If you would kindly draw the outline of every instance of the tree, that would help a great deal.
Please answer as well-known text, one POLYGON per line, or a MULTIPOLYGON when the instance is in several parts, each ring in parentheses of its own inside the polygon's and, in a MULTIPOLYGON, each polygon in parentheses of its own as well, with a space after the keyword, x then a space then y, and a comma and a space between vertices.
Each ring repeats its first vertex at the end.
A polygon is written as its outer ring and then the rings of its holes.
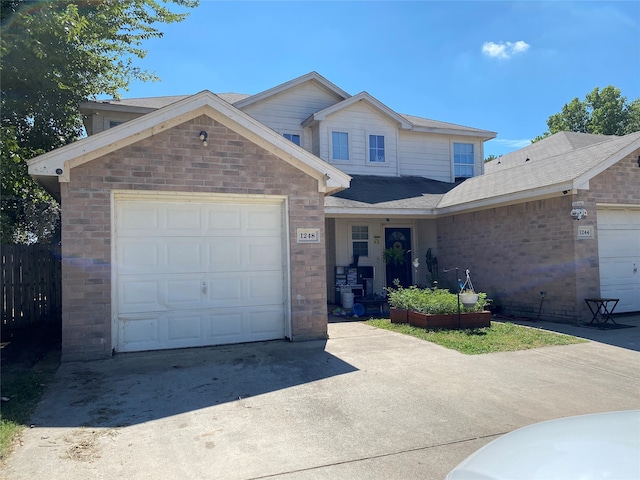
MULTIPOLYGON (((78 110, 78 103, 104 95, 116 97, 134 80, 148 81, 157 79, 154 74, 137 68, 133 60, 144 58, 146 51, 140 47, 145 40, 162 37, 155 24, 180 22, 188 13, 175 13, 163 5, 169 2, 186 9, 197 6, 198 0, 63 0, 41 2, 18 0, 1 0, 0 72, 2 79, 0 87, 2 115, 0 136, 2 140, 2 194, 1 202, 2 239, 18 242, 36 238, 41 242, 48 227, 35 229, 26 216, 36 198, 54 205, 52 200, 27 176, 25 162, 32 157, 77 140, 82 134, 82 119, 78 110)), ((44 209, 50 213, 57 209, 44 209)))
POLYGON ((630 104, 622 94, 619 89, 612 86, 608 86, 600 90, 597 86, 592 92, 588 93, 582 101, 576 98, 563 106, 561 112, 551 115, 546 122, 549 130, 532 140, 534 142, 561 131, 567 131, 606 135, 624 135, 640 130, 640 99, 635 99, 630 104))
POLYGON ((499 155, 491 154, 484 159, 484 163, 490 162, 490 161, 498 159, 503 155, 499 155))

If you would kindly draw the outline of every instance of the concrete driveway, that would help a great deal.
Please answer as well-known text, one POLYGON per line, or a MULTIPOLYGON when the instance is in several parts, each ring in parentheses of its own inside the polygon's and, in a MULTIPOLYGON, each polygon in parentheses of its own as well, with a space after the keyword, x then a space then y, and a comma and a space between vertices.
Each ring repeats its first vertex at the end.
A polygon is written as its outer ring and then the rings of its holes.
POLYGON ((380 330, 356 322, 330 323, 328 342, 287 343, 273 342, 176 351, 119 355, 107 361, 63 364, 35 414, 34 427, 25 432, 22 445, 10 456, 3 475, 7 480, 34 479, 240 479, 265 478, 294 479, 372 479, 409 478, 440 479, 464 457, 503 433, 542 420, 578 414, 640 408, 640 352, 598 342, 470 357, 420 340, 380 330))

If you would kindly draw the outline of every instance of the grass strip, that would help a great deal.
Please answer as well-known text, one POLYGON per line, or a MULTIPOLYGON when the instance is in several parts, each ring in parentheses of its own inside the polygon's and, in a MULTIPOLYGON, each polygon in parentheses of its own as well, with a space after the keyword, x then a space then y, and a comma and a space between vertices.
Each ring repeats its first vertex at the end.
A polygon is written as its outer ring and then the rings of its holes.
POLYGON ((388 330, 422 339, 465 354, 471 355, 522 350, 557 345, 567 345, 587 342, 587 340, 572 336, 506 322, 491 322, 491 327, 473 329, 453 330, 438 329, 438 330, 413 327, 408 324, 391 323, 389 319, 372 319, 364 322, 374 327, 388 330))
POLYGON ((8 401, 2 401, 0 409, 0 460, 4 460, 9 453, 15 440, 23 429, 29 425, 30 419, 47 387, 52 381, 60 361, 51 354, 46 360, 30 368, 20 365, 7 365, 2 367, 1 386, 1 396, 8 401))

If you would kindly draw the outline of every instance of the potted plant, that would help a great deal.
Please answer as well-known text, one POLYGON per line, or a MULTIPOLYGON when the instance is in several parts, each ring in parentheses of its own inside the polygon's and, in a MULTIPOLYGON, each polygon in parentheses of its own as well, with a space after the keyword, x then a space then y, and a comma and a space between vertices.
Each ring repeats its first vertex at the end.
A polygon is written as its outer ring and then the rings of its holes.
POLYGON ((473 285, 471 281, 469 269, 466 269, 466 279, 460 290, 459 294, 458 292, 460 302, 467 307, 471 307, 477 303, 479 297, 474 290, 473 285))
POLYGON ((459 293, 460 301, 464 306, 469 307, 473 306, 478 302, 479 298, 479 294, 475 293, 472 289, 467 289, 459 293))
POLYGON ((405 262, 405 251, 401 248, 397 248, 394 247, 383 250, 383 259, 385 263, 393 265, 403 265, 405 262))
POLYGON ((394 282, 394 288, 390 287, 386 288, 387 294, 387 300, 390 307, 390 319, 392 323, 408 323, 407 316, 409 304, 409 295, 399 283, 397 278, 394 282))

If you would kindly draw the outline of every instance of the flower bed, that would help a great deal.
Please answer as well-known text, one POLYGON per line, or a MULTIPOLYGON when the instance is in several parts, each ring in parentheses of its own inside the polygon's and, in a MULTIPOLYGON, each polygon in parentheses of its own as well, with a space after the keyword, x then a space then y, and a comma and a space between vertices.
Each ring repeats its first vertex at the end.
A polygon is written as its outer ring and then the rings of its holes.
POLYGON ((490 326, 491 313, 484 308, 489 304, 485 293, 477 293, 478 299, 476 303, 470 306, 466 306, 459 302, 458 295, 445 289, 433 288, 422 289, 415 286, 406 288, 396 285, 396 287, 387 289, 391 320, 394 323, 408 323, 415 327, 426 328, 478 328, 490 326))

